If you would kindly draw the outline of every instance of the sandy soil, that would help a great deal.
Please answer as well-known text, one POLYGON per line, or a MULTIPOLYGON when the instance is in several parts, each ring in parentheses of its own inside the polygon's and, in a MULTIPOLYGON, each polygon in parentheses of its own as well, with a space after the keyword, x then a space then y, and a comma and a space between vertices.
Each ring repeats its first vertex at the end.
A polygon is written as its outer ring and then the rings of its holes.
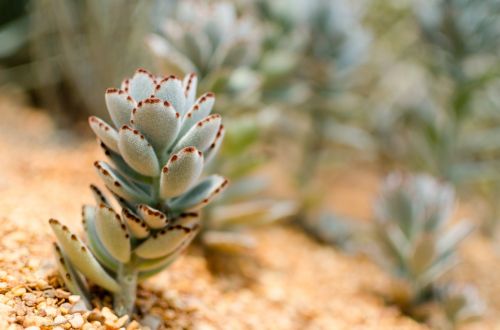
MULTIPOLYGON (((386 306, 374 292, 385 292, 390 287, 391 279, 371 262, 361 257, 347 256, 330 247, 318 244, 291 227, 272 227, 254 233, 260 243, 253 256, 259 267, 253 282, 245 286, 234 287, 231 279, 214 277, 208 270, 205 259, 195 250, 179 259, 173 266, 144 285, 140 292, 139 307, 165 319, 164 328, 229 329, 423 329, 426 328, 399 314, 396 309, 386 306)), ((57 286, 51 247, 52 237, 46 222, 51 216, 58 219, 80 232, 80 206, 91 201, 88 184, 99 181, 93 170, 92 162, 101 156, 97 146, 91 139, 80 139, 56 130, 43 114, 26 109, 0 98, 0 248, 0 321, 0 328, 18 329, 12 324, 31 326, 25 319, 35 316, 50 318, 39 311, 37 303, 28 303, 32 296, 25 298, 26 292, 42 298, 49 291, 53 297, 50 304, 68 309, 65 318, 72 321, 74 301, 57 286)), ((500 310, 500 284, 495 279, 499 263, 491 246, 479 238, 474 238, 464 249, 465 263, 457 270, 456 278, 475 282, 491 305, 485 321, 472 325, 477 329, 492 329, 500 324, 500 315, 494 312, 500 310)), ((378 177, 376 173, 353 172, 351 176, 336 177, 332 202, 339 206, 340 213, 368 219, 378 177)), ((71 327, 70 322, 60 329, 71 327)), ((83 314, 85 320, 91 316, 83 314)))

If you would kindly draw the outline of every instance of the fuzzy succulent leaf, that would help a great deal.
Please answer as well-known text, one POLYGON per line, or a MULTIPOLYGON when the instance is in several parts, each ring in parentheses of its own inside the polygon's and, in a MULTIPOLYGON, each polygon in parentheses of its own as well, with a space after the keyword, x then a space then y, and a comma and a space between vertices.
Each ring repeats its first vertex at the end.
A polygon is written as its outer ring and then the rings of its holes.
POLYGON ((126 83, 127 85, 128 92, 132 98, 138 102, 150 97, 154 94, 155 89, 156 85, 155 80, 152 74, 143 69, 138 69, 132 78, 126 83))
POLYGON ((161 102, 161 100, 156 98, 149 98, 140 103, 133 111, 131 121, 138 130, 143 133, 147 140, 152 144, 158 155, 162 155, 166 148, 172 144, 177 136, 180 126, 180 116, 171 105, 168 101, 161 102))
POLYGON ((189 227, 180 225, 171 225, 170 227, 166 228, 155 234, 140 245, 133 251, 136 255, 142 258, 149 259, 161 258, 175 251, 178 247, 182 245, 184 241, 190 237, 192 232, 198 230, 198 225, 196 224, 189 227))
POLYGON ((86 246, 78 237, 70 232, 67 227, 60 224, 57 220, 51 219, 49 223, 59 242, 63 251, 79 271, 96 284, 112 292, 120 290, 118 283, 105 271, 86 246))
POLYGON ((145 221, 141 218, 132 213, 129 209, 123 207, 122 212, 122 217, 126 223, 129 230, 131 234, 135 237, 139 239, 144 239, 150 235, 150 230, 147 225, 145 221))
POLYGON ((112 120, 116 127, 121 127, 129 123, 130 117, 131 114, 136 105, 134 101, 130 95, 122 90, 120 90, 113 88, 109 88, 105 94, 105 102, 109 113, 112 120))
MULTIPOLYGON (((152 260, 152 261, 156 267, 151 269, 146 269, 140 272, 138 277, 140 282, 145 280, 157 274, 163 270, 176 260, 185 250, 186 248, 196 235, 196 232, 193 232, 189 237, 185 239, 183 243, 171 254, 161 259, 161 262, 158 262, 160 259, 156 259, 152 260)), ((150 264, 146 262, 148 261, 143 261, 143 267, 150 268, 150 264)))
POLYGON ((210 164, 211 162, 219 151, 221 147, 223 139, 225 135, 225 130, 224 125, 220 125, 219 129, 214 140, 205 152, 205 165, 210 164))
POLYGON ((143 202, 147 203, 151 201, 150 197, 138 188, 135 187, 132 183, 128 182, 111 168, 107 163, 100 161, 96 161, 94 165, 99 175, 105 184, 108 189, 115 194, 123 198, 128 201, 132 201, 138 203, 143 202))
POLYGON ((107 157, 107 160, 112 164, 113 164, 116 169, 122 176, 127 177, 135 182, 149 183, 152 179, 137 172, 130 167, 125 161, 120 154, 113 151, 107 147, 104 143, 100 143, 100 146, 107 157))
POLYGON ((173 107, 178 114, 184 115, 186 108, 186 100, 183 89, 182 81, 178 79, 174 76, 170 76, 160 81, 156 88, 154 95, 156 97, 169 102, 173 107))
POLYGON ((213 93, 206 93, 200 97, 190 108, 188 112, 184 115, 184 120, 181 131, 181 135, 185 134, 189 129, 199 121, 204 118, 208 116, 211 112, 215 101, 215 97, 213 93))
POLYGON ((140 204, 137 209, 139 214, 149 227, 153 229, 161 229, 168 225, 169 223, 167 216, 162 212, 149 206, 144 204, 140 204))
POLYGON ((113 272, 116 272, 118 268, 118 261, 111 256, 108 251, 103 244, 99 239, 97 231, 95 222, 96 214, 96 207, 88 205, 84 205, 82 209, 82 220, 84 229, 86 234, 89 247, 93 254, 100 263, 107 269, 113 272))
POLYGON ((193 146, 199 150, 203 152, 211 145, 215 139, 220 128, 221 122, 221 117, 217 114, 213 114, 199 121, 187 131, 187 133, 181 138, 177 144, 174 149, 177 151, 181 149, 186 147, 193 146))
POLYGON ((111 208, 103 204, 102 204, 97 207, 95 221, 97 233, 100 240, 103 244, 108 252, 117 260, 123 263, 127 263, 130 259, 131 253, 130 236, 126 226, 118 214, 111 208))
POLYGON ((191 73, 191 74, 185 76, 182 83, 185 97, 186 97, 186 100, 185 107, 190 109, 194 102, 196 97, 196 93, 198 82, 198 78, 196 74, 195 73, 191 73))
POLYGON ((91 183, 90 187, 92 194, 97 205, 103 204, 109 207, 110 205, 107 199, 100 189, 96 186, 92 184, 91 183))
POLYGON ((197 182, 202 172, 204 163, 203 154, 194 147, 186 147, 170 157, 168 163, 163 167, 160 179, 160 196, 163 198, 170 198, 178 196, 187 191, 193 184, 197 182))
POLYGON ((170 205, 171 208, 175 210, 186 210, 195 211, 200 209, 209 203, 217 196, 221 193, 223 189, 227 186, 228 180, 218 175, 213 175, 208 177, 194 187, 183 195, 173 201, 170 205))
POLYGON ((60 247, 54 242, 54 253, 56 254, 56 258, 58 269, 66 287, 72 292, 77 293, 83 300, 87 308, 91 307, 88 297, 89 297, 88 289, 85 283, 81 277, 70 263, 70 261, 64 256, 60 247))
POLYGON ((153 259, 140 259, 137 263, 137 267, 145 277, 145 273, 149 273, 164 269, 166 267, 174 261, 185 249, 196 235, 196 231, 192 231, 188 237, 172 252, 164 257, 153 259))
POLYGON ((89 124, 91 128, 101 141, 112 150, 119 153, 118 144, 118 132, 113 128, 102 120, 92 115, 89 119, 89 124))
POLYGON ((140 131, 132 128, 129 126, 125 125, 120 128, 118 143, 119 151, 123 158, 130 167, 139 173, 146 176, 154 177, 159 174, 159 161, 152 146, 140 131))

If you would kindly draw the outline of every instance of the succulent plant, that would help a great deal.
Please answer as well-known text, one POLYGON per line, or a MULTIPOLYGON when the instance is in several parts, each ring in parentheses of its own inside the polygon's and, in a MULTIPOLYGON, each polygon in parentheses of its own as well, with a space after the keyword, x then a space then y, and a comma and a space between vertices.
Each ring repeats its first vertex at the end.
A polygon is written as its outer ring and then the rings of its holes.
POLYGON ((144 49, 144 38, 152 27, 151 13, 153 1, 135 2, 125 2, 118 0, 111 0, 104 3, 93 0, 83 2, 75 0, 64 1, 58 0, 44 0, 40 1, 31 1, 28 6, 30 59, 22 82, 25 88, 35 93, 37 102, 41 102, 42 106, 55 114, 54 118, 62 124, 67 125, 90 115, 97 115, 108 120, 101 91, 110 86, 119 83, 123 76, 136 68, 136 63, 150 64, 150 56, 144 49), (123 54, 123 49, 127 49, 127 56, 123 54), (115 19, 118 15, 121 19, 115 19))
POLYGON ((243 102, 248 102, 249 95, 258 85, 258 76, 248 68, 256 60, 259 54, 261 35, 258 28, 249 14, 239 14, 235 4, 227 1, 200 2, 189 0, 176 2, 158 28, 158 33, 152 34, 148 39, 148 44, 160 67, 167 72, 177 72, 181 73, 196 72, 200 80, 200 86, 202 90, 211 90, 219 94, 222 90, 226 94, 244 94, 243 102))
MULTIPOLYGON (((364 61, 370 41, 370 35, 362 23, 362 7, 348 1, 306 0, 283 1, 259 0, 257 6, 266 30, 263 56, 257 67, 263 75, 263 98, 271 100, 272 104, 282 112, 282 123, 288 119, 289 133, 287 140, 293 139, 297 149, 293 155, 297 157, 293 170, 300 202, 299 223, 310 233, 318 232, 315 237, 323 236, 325 228, 335 228, 335 216, 320 216, 323 206, 323 194, 317 192, 326 188, 317 182, 319 170, 335 163, 346 162, 346 152, 353 151, 368 150, 371 140, 367 132, 354 121, 359 118, 359 112, 355 111, 357 100, 353 88, 356 80, 355 71, 364 61), (334 158, 341 153, 331 151, 343 149, 342 157, 334 158), (332 224, 326 225, 329 220, 332 224)), ((288 155, 285 160, 287 168, 291 167, 288 155)), ((334 237, 333 232, 325 236, 334 237)))
POLYGON ((442 51, 442 55, 448 61, 453 59, 462 60, 471 55, 484 54, 488 54, 495 55, 499 48, 497 41, 500 36, 500 26, 496 18, 500 12, 500 3, 496 0, 486 0, 479 3, 472 0, 431 0, 429 1, 414 1, 414 10, 419 24, 426 39, 433 45, 442 51))
POLYGON ((395 275, 403 281, 403 290, 396 295, 399 304, 406 310, 435 298, 437 280, 457 263, 457 247, 461 241, 469 235, 473 229, 473 225, 467 221, 463 220, 455 224, 451 224, 451 214, 454 204, 454 191, 451 185, 441 183, 427 175, 403 176, 398 173, 393 173, 386 178, 375 208, 376 214, 375 230, 376 236, 376 242, 382 253, 381 263, 395 275))
POLYGON ((57 220, 50 220, 50 224, 57 238, 57 244, 61 257, 61 270, 69 289, 76 293, 85 295, 89 281, 113 293, 115 310, 120 314, 132 313, 137 283, 158 273, 174 261, 199 231, 200 210, 220 194, 227 185, 227 180, 217 174, 200 179, 204 167, 213 157, 219 148, 225 131, 219 114, 211 114, 215 99, 213 93, 207 93, 196 99, 197 79, 195 74, 187 75, 182 81, 174 76, 156 77, 142 69, 138 69, 132 78, 124 81, 119 89, 112 88, 107 90, 105 96, 107 107, 114 126, 94 116, 88 120, 110 162, 97 161, 93 164, 104 184, 116 201, 121 211, 114 207, 96 186, 91 186, 96 202, 95 206, 87 205, 83 207, 83 221, 86 237, 86 244, 57 220))
MULTIPOLYGON (((500 65, 497 54, 499 49, 497 40, 500 33, 497 17, 500 10, 499 2, 495 0, 477 2, 466 0, 413 1, 413 16, 420 30, 413 42, 414 56, 411 60, 420 66, 414 68, 419 78, 409 89, 402 106, 385 107, 387 115, 380 117, 390 144, 385 155, 413 171, 425 172, 452 183, 459 193, 472 193, 491 205, 487 206, 487 232, 494 235, 493 224, 498 221, 498 205, 500 148, 497 142, 499 134, 498 97, 493 91, 497 88, 500 65)), ((400 84, 400 79, 394 82, 400 84)))

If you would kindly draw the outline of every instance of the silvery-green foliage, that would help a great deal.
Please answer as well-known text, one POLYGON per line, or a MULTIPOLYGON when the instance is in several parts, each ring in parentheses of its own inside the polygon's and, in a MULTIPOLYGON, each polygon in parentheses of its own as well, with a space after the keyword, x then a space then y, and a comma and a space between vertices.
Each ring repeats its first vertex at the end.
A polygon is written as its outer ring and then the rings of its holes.
POLYGON ((31 1, 28 7, 30 24, 29 40, 31 49, 28 78, 22 83, 27 89, 34 90, 45 108, 56 113, 55 119, 68 118, 73 119, 96 114, 107 119, 101 91, 119 81, 125 75, 136 68, 137 63, 149 63, 150 55, 145 51, 144 38, 151 29, 151 1, 132 2, 117 0, 102 1, 96 0, 83 1, 71 0, 42 0, 40 1, 31 1), (126 48, 127 54, 123 54, 126 48))
POLYGON ((226 93, 247 93, 258 85, 258 76, 247 68, 259 57, 261 38, 261 34, 251 15, 238 13, 236 7, 233 3, 225 1, 201 2, 189 0, 177 2, 160 23, 157 32, 148 38, 148 43, 151 50, 157 58, 160 67, 169 72, 196 72, 200 78, 200 87, 218 92, 222 90, 226 93))
POLYGON ((340 79, 342 75, 359 65, 366 57, 371 38, 368 32, 361 22, 363 12, 361 4, 356 5, 344 0, 315 0, 311 1, 303 0, 286 1, 282 0, 274 1, 262 0, 258 2, 261 13, 266 20, 272 23, 269 29, 267 51, 282 53, 287 50, 289 59, 296 59, 295 53, 299 53, 297 61, 309 64, 301 68, 290 66, 289 68, 305 75, 302 79, 306 78, 312 80, 309 84, 316 83, 310 88, 332 88, 331 83, 340 79), (280 43, 282 37, 287 37, 286 42, 280 43), (308 75, 301 69, 310 71, 308 75), (277 34, 280 38, 273 36, 277 34), (322 68, 317 70, 313 68, 322 68))
POLYGON ((498 95, 492 91, 497 90, 500 70, 497 39, 500 34, 500 26, 497 19, 500 8, 498 1, 441 0, 421 1, 414 0, 413 13, 421 32, 411 47, 424 50, 413 52, 419 65, 419 77, 414 86, 409 86, 404 105, 389 106, 382 122, 390 148, 385 154, 415 171, 423 171, 453 183, 459 192, 472 191, 489 203, 487 214, 488 233, 493 234, 492 226, 498 218, 498 187, 500 146, 498 142, 500 117, 498 113, 498 95))
MULTIPOLYGON (((245 232, 246 230, 260 226, 268 225, 292 216, 296 213, 297 209, 296 203, 289 201, 276 201, 271 199, 261 198, 255 198, 248 201, 227 201, 223 193, 221 199, 208 209, 206 217, 207 221, 206 226, 203 226, 202 241, 208 248, 225 252, 241 253, 254 248, 256 243, 254 238, 245 232)), ((244 185, 252 186, 251 182, 246 182, 238 182, 241 188, 247 191, 251 188, 244 185)), ((233 197, 228 190, 227 195, 229 200, 233 197)), ((246 178, 249 180, 254 178, 246 178)))
POLYGON ((447 322, 452 330, 459 326, 476 320, 484 315, 486 307, 484 302, 481 298, 476 288, 469 285, 448 284, 439 288, 438 293, 438 299, 442 307, 447 322))
POLYGON ((497 40, 500 38, 500 24, 497 18, 500 13, 500 2, 497 0, 486 0, 482 1, 466 0, 414 0, 415 11, 418 21, 425 36, 433 45, 448 53, 442 55, 463 59, 468 56, 479 54, 497 54, 499 47, 497 40))
POLYGON ((306 222, 304 219, 301 224, 305 231, 318 240, 318 241, 333 245, 348 253, 358 253, 362 251, 366 242, 370 236, 370 228, 360 221, 339 215, 329 210, 323 210, 313 217, 309 217, 306 222))
POLYGON ((256 245, 255 239, 246 232, 250 228, 271 224, 292 216, 296 211, 296 204, 290 201, 277 201, 264 195, 269 185, 267 180, 255 173, 265 160, 257 143, 266 129, 262 126, 258 116, 247 115, 240 118, 230 120, 224 139, 224 144, 220 151, 220 156, 209 166, 216 168, 230 178, 232 182, 231 186, 222 193, 220 197, 205 209, 202 231, 200 235, 203 245, 213 251, 229 253, 238 253, 248 251, 256 245))
POLYGON ((219 175, 202 176, 202 171, 217 151, 222 141, 224 129, 219 115, 211 113, 215 99, 213 93, 206 93, 196 98, 197 78, 195 74, 187 75, 183 80, 174 76, 157 77, 142 69, 138 69, 132 78, 124 80, 120 89, 109 88, 104 95, 112 124, 93 116, 89 118, 89 123, 107 157, 107 161, 95 161, 94 166, 107 189, 117 202, 111 203, 96 186, 91 186, 96 204, 83 206, 82 216, 87 242, 82 241, 67 228, 56 220, 51 220, 50 224, 57 238, 62 262, 61 272, 67 280, 68 288, 79 295, 88 292, 86 279, 113 293, 115 306, 119 314, 130 313, 134 305, 136 284, 163 270, 177 258, 198 232, 200 219, 199 212, 225 189, 228 181, 219 175))
POLYGON ((258 4, 263 20, 268 24, 263 60, 259 63, 264 75, 264 96, 277 101, 283 110, 288 112, 295 109, 311 126, 305 140, 304 150, 310 153, 304 157, 307 161, 318 156, 329 146, 336 145, 347 146, 354 149, 365 148, 370 140, 367 133, 352 123, 357 113, 351 109, 356 106, 350 89, 355 81, 354 72, 366 58, 371 39, 370 34, 362 24, 363 5, 341 0, 330 1, 318 0, 271 1, 261 0, 258 4), (273 72, 274 65, 268 65, 268 61, 272 63, 289 63, 281 72, 273 72))
POLYGON ((307 23, 310 27, 309 35, 311 57, 326 60, 335 59, 334 65, 336 73, 342 72, 350 69, 361 63, 366 57, 367 49, 370 42, 370 37, 368 31, 361 25, 361 11, 356 6, 345 1, 338 0, 332 1, 322 0, 316 1, 306 1, 309 14, 307 18, 307 23))
POLYGON ((450 185, 439 182, 427 175, 404 176, 395 173, 388 176, 384 183, 375 209, 376 215, 375 231, 376 235, 376 242, 380 247, 383 257, 381 261, 392 273, 403 280, 409 287, 408 297, 409 305, 416 305, 423 302, 434 294, 436 282, 441 276, 452 268, 458 261, 456 252, 458 244, 471 233, 473 228, 472 224, 465 220, 451 224, 451 215, 454 205, 454 190, 450 185))
MULTIPOLYGON (((371 139, 366 131, 354 123, 360 113, 356 111, 358 100, 352 91, 355 81, 355 71, 365 61, 370 42, 370 34, 362 24, 363 12, 363 4, 340 0, 331 1, 317 0, 295 0, 291 1, 277 0, 259 0, 258 7, 263 20, 267 25, 263 60, 258 64, 264 77, 263 97, 270 99, 282 113, 283 117, 292 118, 292 134, 286 137, 288 143, 291 138, 299 149, 294 172, 299 191, 303 226, 309 231, 315 227, 320 230, 317 210, 321 209, 322 195, 315 193, 318 189, 313 187, 320 166, 336 161, 345 162, 347 158, 343 152, 342 159, 333 159, 339 154, 331 150, 341 148, 345 151, 362 150, 366 153, 371 146, 371 139)), ((290 168, 289 155, 286 166, 290 168)), ((333 233, 326 236, 333 237, 333 233)))

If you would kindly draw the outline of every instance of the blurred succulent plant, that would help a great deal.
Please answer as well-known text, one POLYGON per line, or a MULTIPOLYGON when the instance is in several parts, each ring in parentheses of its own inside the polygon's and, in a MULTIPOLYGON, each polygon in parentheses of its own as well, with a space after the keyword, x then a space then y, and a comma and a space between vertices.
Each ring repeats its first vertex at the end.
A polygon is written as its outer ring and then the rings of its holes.
POLYGON ((450 63, 453 59, 462 60, 469 56, 474 56, 480 54, 488 54, 496 56, 499 46, 495 41, 500 38, 500 26, 496 18, 500 13, 500 3, 496 0, 487 0, 479 2, 472 0, 432 0, 428 1, 414 0, 416 16, 425 38, 440 51, 446 62, 450 63))
POLYGON ((196 72, 200 79, 200 89, 205 90, 211 90, 224 96, 228 94, 245 96, 242 101, 247 102, 249 97, 255 90, 259 83, 257 75, 248 68, 255 61, 259 54, 261 35, 259 30, 250 15, 239 15, 235 4, 227 1, 200 2, 189 0, 178 2, 161 23, 156 34, 152 34, 148 39, 148 43, 160 67, 167 72, 196 72))
POLYGON ((468 285, 463 285, 449 284, 439 288, 438 293, 438 299, 442 307, 444 314, 446 320, 441 328, 455 329, 459 326, 477 320, 483 316, 486 308, 484 301, 481 298, 475 287, 468 285))
POLYGON ((302 228, 318 241, 333 245, 345 252, 355 254, 363 251, 366 242, 370 240, 371 228, 365 224, 359 221, 338 215, 329 210, 322 210, 324 211, 314 215, 314 217, 309 217, 309 221, 303 221, 302 228))
MULTIPOLYGON (((500 35, 500 26, 497 21, 500 8, 498 1, 483 1, 479 3, 467 0, 443 0, 421 1, 414 0, 415 17, 422 33, 416 44, 426 52, 416 51, 417 59, 424 69, 421 80, 418 84, 425 87, 407 94, 412 100, 410 105, 402 109, 392 109, 393 118, 382 120, 393 123, 386 126, 395 142, 390 145, 399 145, 400 153, 396 160, 413 170, 424 171, 454 184, 459 192, 474 191, 483 196, 485 201, 495 201, 490 205, 489 217, 497 217, 497 201, 500 174, 498 165, 500 160, 500 149, 498 143, 500 117, 497 111, 499 100, 493 90, 497 89, 500 72, 500 62, 497 55, 499 49, 497 40, 500 35)), ((495 233, 492 227, 488 226, 488 233, 495 233)), ((488 219, 487 223, 491 225, 496 221, 488 219)), ((399 154, 391 150, 388 155, 399 154)))
POLYGON ((105 96, 107 108, 115 127, 96 117, 90 117, 89 122, 111 164, 101 161, 93 163, 100 177, 121 208, 121 212, 117 212, 97 187, 91 186, 97 206, 83 206, 83 220, 87 244, 78 238, 56 220, 50 220, 50 224, 57 238, 60 255, 60 270, 69 289, 85 297, 87 289, 85 278, 113 293, 116 312, 120 314, 131 313, 134 307, 137 283, 161 271, 175 260, 199 230, 199 211, 221 193, 228 181, 219 175, 212 175, 200 180, 204 166, 210 161, 220 146, 224 129, 219 114, 210 114, 215 100, 213 93, 207 93, 196 99, 197 77, 193 73, 180 80, 173 76, 163 78, 155 76, 140 68, 132 78, 124 81, 120 89, 107 89, 105 96))
POLYGON ((98 115, 107 119, 107 112, 100 110, 105 108, 101 93, 106 87, 119 83, 123 76, 135 69, 137 63, 147 66, 150 59, 144 45, 144 38, 151 29, 151 9, 152 1, 126 2, 114 0, 104 2, 93 0, 83 1, 40 0, 42 1, 31 1, 29 8, 30 27, 31 61, 26 72, 25 87, 35 92, 37 99, 43 106, 56 113, 55 119, 62 121, 61 124, 70 124, 69 120, 74 120, 90 115, 98 115), (128 50, 125 57, 124 49, 128 50))
MULTIPOLYGON (((355 111, 357 99, 352 92, 355 79, 354 72, 365 59, 370 40, 370 35, 361 23, 362 15, 362 8, 348 1, 304 0, 284 1, 261 0, 257 2, 260 15, 265 23, 266 31, 263 55, 258 67, 263 76, 263 97, 270 100, 285 113, 282 117, 293 118, 289 124, 295 126, 287 139, 293 139, 300 150, 297 154, 297 166, 294 170, 301 202, 300 222, 309 232, 318 231, 317 237, 323 236, 325 228, 338 228, 338 217, 325 215, 320 222, 318 209, 322 209, 322 193, 316 193, 323 188, 316 183, 319 168, 326 164, 331 165, 333 161, 347 162, 346 152, 363 150, 366 156, 371 147, 371 139, 368 133, 353 122, 361 115, 355 111), (340 153, 330 152, 335 149, 343 148, 342 158, 334 158, 340 153)), ((286 167, 290 167, 288 158, 286 167)), ((333 233, 325 236, 333 237, 333 233)))
POLYGON ((265 135, 266 128, 262 126, 262 121, 258 115, 250 114, 237 118, 229 119, 229 123, 220 152, 220 156, 211 163, 209 168, 216 168, 232 180, 231 187, 224 191, 218 199, 204 210, 203 217, 203 225, 199 236, 211 270, 217 273, 244 275, 243 278, 253 279, 253 261, 251 257, 257 242, 252 235, 248 233, 249 229, 271 224, 292 216, 296 210, 296 204, 291 201, 278 201, 270 197, 266 197, 266 193, 269 183, 258 171, 266 160, 261 147, 257 142, 265 135))
POLYGON ((440 183, 428 175, 418 175, 405 177, 399 174, 390 174, 383 184, 380 196, 375 208, 376 216, 375 231, 377 243, 383 256, 380 262, 396 276, 403 280, 403 284, 395 291, 394 298, 395 302, 411 315, 413 308, 436 298, 436 287, 438 278, 451 269, 456 263, 458 259, 456 251, 459 243, 470 234, 473 229, 473 225, 465 220, 450 226, 451 214, 454 204, 454 189, 449 185, 440 183))

